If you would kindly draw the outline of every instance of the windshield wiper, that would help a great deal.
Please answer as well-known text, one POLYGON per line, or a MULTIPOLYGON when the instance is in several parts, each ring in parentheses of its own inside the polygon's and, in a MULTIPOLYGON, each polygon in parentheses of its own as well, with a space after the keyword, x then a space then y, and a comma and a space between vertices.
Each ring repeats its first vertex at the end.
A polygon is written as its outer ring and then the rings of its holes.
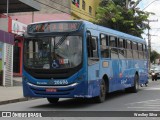
POLYGON ((57 47, 60 46, 65 40, 68 36, 70 34, 68 34, 64 36, 58 41, 59 42, 55 44, 55 48, 59 48, 57 47))
POLYGON ((53 54, 54 57, 52 58, 56 58, 56 55, 57 57, 55 50, 59 47, 57 46, 63 45, 61 44, 65 41, 69 34, 66 35, 60 38, 60 39, 55 45, 55 39, 54 42, 54 56, 53 54))

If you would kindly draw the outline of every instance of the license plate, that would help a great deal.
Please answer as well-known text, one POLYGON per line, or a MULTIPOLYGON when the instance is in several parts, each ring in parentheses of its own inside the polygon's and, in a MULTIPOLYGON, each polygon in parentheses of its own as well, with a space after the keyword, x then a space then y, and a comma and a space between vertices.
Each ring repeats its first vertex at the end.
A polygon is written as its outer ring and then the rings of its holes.
POLYGON ((47 87, 46 92, 57 92, 57 89, 53 88, 48 88, 47 87))

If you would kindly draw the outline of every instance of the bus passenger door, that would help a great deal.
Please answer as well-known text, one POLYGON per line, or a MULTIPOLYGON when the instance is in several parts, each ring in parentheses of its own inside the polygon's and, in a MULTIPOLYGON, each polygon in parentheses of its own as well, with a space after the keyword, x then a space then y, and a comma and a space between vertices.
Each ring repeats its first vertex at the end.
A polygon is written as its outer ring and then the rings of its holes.
POLYGON ((98 84, 99 80, 99 63, 98 48, 98 37, 88 36, 87 39, 87 47, 88 63, 88 95, 93 97, 94 96, 100 95, 99 94, 99 87, 98 89, 99 82, 98 84))

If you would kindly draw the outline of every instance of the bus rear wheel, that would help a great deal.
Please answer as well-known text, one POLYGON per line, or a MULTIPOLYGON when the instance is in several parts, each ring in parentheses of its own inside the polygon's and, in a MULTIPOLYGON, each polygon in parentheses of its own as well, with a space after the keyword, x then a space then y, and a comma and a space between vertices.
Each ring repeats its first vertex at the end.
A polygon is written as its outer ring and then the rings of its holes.
POLYGON ((136 74, 135 73, 134 80, 134 86, 129 88, 126 88, 126 92, 137 93, 139 89, 139 76, 136 74))
POLYGON ((52 104, 58 103, 59 99, 60 98, 47 98, 48 102, 52 104))
POLYGON ((101 103, 105 101, 106 95, 106 84, 103 78, 100 85, 100 95, 95 98, 95 102, 97 103, 101 103))

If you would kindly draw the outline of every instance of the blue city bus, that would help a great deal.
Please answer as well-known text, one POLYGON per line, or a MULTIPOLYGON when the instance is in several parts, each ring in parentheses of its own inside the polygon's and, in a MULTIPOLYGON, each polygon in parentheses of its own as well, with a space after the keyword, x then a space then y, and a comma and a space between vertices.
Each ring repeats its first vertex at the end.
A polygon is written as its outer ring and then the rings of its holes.
POLYGON ((26 33, 24 35, 23 66, 23 92, 25 97, 39 97, 46 98, 51 103, 57 103, 60 98, 92 98, 100 103, 105 101, 106 93, 113 92, 119 90, 126 90, 127 92, 131 92, 135 93, 139 90, 139 85, 144 84, 148 82, 147 53, 147 49, 145 40, 131 35, 114 30, 104 27, 96 25, 90 22, 81 20, 71 20, 69 21, 50 21, 33 23, 28 25, 26 33))

